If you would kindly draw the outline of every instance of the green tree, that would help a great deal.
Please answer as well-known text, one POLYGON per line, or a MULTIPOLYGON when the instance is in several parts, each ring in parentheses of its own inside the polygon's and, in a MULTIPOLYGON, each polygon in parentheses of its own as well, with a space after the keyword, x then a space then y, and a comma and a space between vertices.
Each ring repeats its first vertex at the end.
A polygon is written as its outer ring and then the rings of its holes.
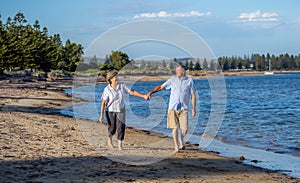
MULTIPOLYGON (((0 69, 3 68, 5 69, 7 66, 5 61, 7 60, 8 47, 6 43, 7 41, 7 37, 6 33, 5 28, 0 18, 0 69)), ((1 15, 0 17, 1 19, 1 15)))
POLYGON ((185 67, 188 71, 189 69, 189 63, 187 59, 185 62, 184 68, 185 67))
POLYGON ((281 54, 277 57, 276 58, 275 66, 277 70, 281 70, 282 66, 283 57, 282 59, 283 55, 281 54))
POLYGON ((73 43, 68 39, 65 44, 65 48, 64 51, 65 55, 66 69, 73 72, 75 71, 78 64, 80 60, 81 56, 83 53, 83 48, 79 43, 78 45, 74 43, 73 43))
POLYGON ((167 65, 165 59, 163 59, 162 62, 162 67, 163 69, 167 68, 167 65))
POLYGON ((294 56, 293 55, 289 55, 288 53, 285 54, 286 64, 286 68, 284 69, 288 70, 296 68, 295 67, 295 63, 294 56))
POLYGON ((256 70, 261 71, 263 68, 261 60, 261 56, 258 54, 254 54, 254 61, 256 68, 256 70))
POLYGON ((106 55, 104 60, 104 64, 108 64, 107 65, 111 64, 111 61, 108 55, 106 55))
POLYGON ((203 64, 203 68, 204 70, 208 70, 208 64, 206 58, 204 58, 203 64))
POLYGON ((266 58, 264 54, 262 54, 261 59, 260 63, 261 61, 261 70, 266 70, 266 62, 267 62, 266 58))
POLYGON ((223 71, 228 71, 230 69, 230 65, 228 60, 226 59, 223 66, 223 71))
POLYGON ((63 47, 62 42, 59 34, 54 34, 52 38, 51 39, 53 45, 53 49, 54 48, 52 57, 53 61, 52 69, 61 69, 63 72, 66 65, 65 61, 64 60, 64 54, 65 56, 64 49, 64 45, 63 47))
POLYGON ((276 63, 276 57, 277 56, 273 55, 270 57, 271 63, 271 69, 273 70, 276 63))
POLYGON ((211 59, 210 64, 210 70, 212 71, 216 70, 215 64, 213 59, 212 61, 211 59))
POLYGON ((235 70, 237 66, 236 63, 235 59, 233 59, 230 64, 230 69, 235 70))
POLYGON ((245 60, 245 69, 250 69, 250 60, 251 59, 247 58, 245 60))
POLYGON ((194 70, 194 67, 193 60, 191 60, 189 61, 188 70, 194 70))
POLYGON ((295 57, 295 61, 297 69, 300 69, 300 53, 299 55, 295 57))
POLYGON ((224 57, 219 57, 218 60, 218 64, 223 71, 224 61, 224 57))
POLYGON ((284 69, 288 69, 289 68, 288 61, 289 56, 286 52, 286 55, 285 53, 282 59, 282 68, 284 69))
POLYGON ((172 59, 169 63, 169 68, 170 70, 174 70, 175 68, 176 63, 175 65, 176 61, 176 58, 174 62, 174 59, 172 62, 172 59))
POLYGON ((126 64, 130 63, 130 62, 129 58, 127 54, 120 51, 112 51, 110 57, 111 63, 114 69, 119 70, 121 70, 126 64))
POLYGON ((18 44, 20 43, 19 38, 20 40, 19 32, 18 28, 15 21, 14 21, 9 17, 8 16, 6 23, 5 28, 6 26, 6 36, 7 42, 6 42, 8 50, 7 56, 6 59, 6 64, 10 71, 17 67, 21 66, 21 57, 20 59, 21 46, 18 44))
POLYGON ((243 66, 241 60, 238 64, 238 69, 241 70, 242 70, 243 66))
POLYGON ((197 70, 202 70, 200 63, 200 60, 197 58, 194 69, 197 70))

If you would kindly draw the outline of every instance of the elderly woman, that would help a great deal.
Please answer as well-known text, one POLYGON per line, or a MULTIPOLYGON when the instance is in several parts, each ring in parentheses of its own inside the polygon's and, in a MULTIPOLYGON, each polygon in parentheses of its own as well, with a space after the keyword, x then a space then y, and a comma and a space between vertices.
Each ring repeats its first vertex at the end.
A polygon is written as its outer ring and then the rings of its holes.
POLYGON ((102 102, 99 121, 103 124, 103 114, 105 110, 105 112, 108 125, 108 146, 109 148, 113 148, 112 137, 116 132, 117 131, 118 146, 119 150, 122 150, 122 141, 124 140, 125 132, 125 105, 123 99, 124 99, 124 95, 129 94, 139 97, 143 98, 146 100, 148 99, 147 96, 135 91, 128 88, 123 84, 118 83, 117 71, 114 70, 107 73, 107 77, 106 78, 109 84, 105 87, 102 96, 102 102))

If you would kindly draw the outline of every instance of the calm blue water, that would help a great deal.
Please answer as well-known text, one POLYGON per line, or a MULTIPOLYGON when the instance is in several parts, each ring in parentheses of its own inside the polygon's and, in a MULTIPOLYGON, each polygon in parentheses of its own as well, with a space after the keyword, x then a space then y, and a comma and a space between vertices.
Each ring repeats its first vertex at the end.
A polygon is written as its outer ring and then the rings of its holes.
MULTIPOLYGON (((217 138, 224 144, 248 148, 259 149, 259 151, 268 152, 275 154, 285 155, 281 161, 287 158, 291 158, 291 162, 300 161, 300 74, 295 73, 291 74, 283 74, 271 76, 243 76, 225 77, 226 89, 227 96, 225 113, 223 122, 217 133, 217 138)), ((166 115, 169 95, 170 91, 164 90, 153 95, 152 100, 146 101, 140 98, 129 96, 127 104, 127 125, 139 128, 162 132, 166 134, 170 134, 170 130, 166 129, 166 115)), ((73 106, 62 111, 62 113, 80 118, 98 120, 101 99, 100 99, 103 89, 107 85, 99 85, 95 86, 87 86, 71 90, 66 90, 66 92, 90 101, 82 105, 73 106)), ((199 119, 197 119, 193 133, 197 136, 203 134, 208 121, 211 108, 211 93, 208 81, 207 79, 194 80, 197 90, 198 100, 197 100, 199 119)), ((127 83, 133 89, 145 93, 164 82, 162 80, 157 82, 145 82, 127 83)), ((283 168, 295 176, 300 178, 300 165, 289 168, 283 168), (294 169, 298 169, 296 173, 294 169)), ((264 168, 279 169, 283 167, 281 164, 273 168, 267 167, 264 168)), ((235 151, 231 149, 231 155, 235 151)))

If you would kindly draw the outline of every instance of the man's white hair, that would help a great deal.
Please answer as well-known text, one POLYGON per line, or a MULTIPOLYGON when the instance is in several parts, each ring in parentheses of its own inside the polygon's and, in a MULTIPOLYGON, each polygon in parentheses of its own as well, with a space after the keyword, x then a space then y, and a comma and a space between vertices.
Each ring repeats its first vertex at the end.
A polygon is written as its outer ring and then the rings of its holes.
POLYGON ((176 69, 180 67, 181 67, 182 71, 183 71, 184 75, 186 75, 186 71, 183 65, 179 64, 178 64, 176 68, 176 69))

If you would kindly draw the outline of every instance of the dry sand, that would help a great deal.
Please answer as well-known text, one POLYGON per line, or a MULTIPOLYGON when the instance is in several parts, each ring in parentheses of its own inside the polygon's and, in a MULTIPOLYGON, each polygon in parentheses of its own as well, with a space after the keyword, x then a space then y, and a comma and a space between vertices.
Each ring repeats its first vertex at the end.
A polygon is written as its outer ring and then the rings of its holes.
POLYGON ((172 155, 173 146, 172 139, 150 132, 126 128, 124 150, 106 149, 106 126, 87 120, 77 120, 73 118, 62 116, 59 111, 75 102, 81 101, 62 93, 61 89, 73 85, 69 79, 53 82, 15 82, 0 81, 0 127, 1 131, 0 142, 0 182, 300 182, 298 180, 279 173, 244 165, 239 160, 219 156, 215 153, 199 151, 196 145, 187 144, 187 150, 172 155), (147 164, 152 161, 156 161, 155 157, 160 158, 156 162, 147 164), (142 163, 145 165, 136 165, 142 163))

